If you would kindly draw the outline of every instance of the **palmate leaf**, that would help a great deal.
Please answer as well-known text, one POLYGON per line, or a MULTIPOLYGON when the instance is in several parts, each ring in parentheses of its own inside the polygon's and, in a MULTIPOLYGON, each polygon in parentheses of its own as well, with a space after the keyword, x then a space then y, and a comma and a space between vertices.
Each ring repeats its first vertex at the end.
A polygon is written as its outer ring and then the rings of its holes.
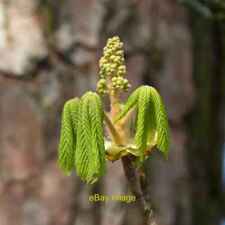
POLYGON ((167 156, 168 154, 170 138, 168 121, 167 114, 161 97, 155 88, 151 87, 151 98, 153 102, 156 115, 157 133, 157 145, 158 149, 162 152, 167 156))
POLYGON ((156 89, 150 86, 141 86, 131 94, 123 109, 116 118, 116 122, 123 118, 132 108, 137 107, 137 117, 135 137, 135 144, 139 150, 139 154, 142 161, 144 158, 144 154, 148 147, 156 145, 159 150, 167 156, 168 152, 169 144, 169 131, 167 115, 165 110, 164 105, 160 96, 156 89))
POLYGON ((78 111, 79 105, 79 101, 78 97, 73 99, 69 100, 65 103, 63 110, 61 126, 60 140, 59 144, 58 157, 58 165, 68 176, 74 167, 74 157, 76 146, 76 134, 78 111))
POLYGON ((75 156, 75 162, 77 174, 81 177, 81 179, 89 183, 94 183, 98 178, 104 174, 105 170, 105 152, 103 130, 103 110, 100 98, 97 94, 92 92, 87 92, 81 99, 79 110, 78 126, 77 137, 77 148, 75 156))

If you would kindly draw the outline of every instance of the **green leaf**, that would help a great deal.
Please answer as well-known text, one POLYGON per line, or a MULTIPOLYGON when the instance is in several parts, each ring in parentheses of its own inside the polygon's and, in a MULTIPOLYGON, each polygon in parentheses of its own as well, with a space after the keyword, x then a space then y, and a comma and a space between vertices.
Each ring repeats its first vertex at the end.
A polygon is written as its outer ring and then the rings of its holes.
POLYGON ((156 145, 160 151, 167 155, 169 147, 169 129, 167 116, 164 105, 160 96, 156 89, 150 86, 141 86, 132 93, 121 112, 117 115, 115 122, 119 121, 121 119, 133 108, 137 106, 137 116, 135 138, 135 143, 138 149, 140 157, 142 162, 144 158, 144 154, 148 147, 152 147, 156 145))
POLYGON ((79 109, 78 126, 77 133, 77 147, 75 157, 75 163, 77 175, 80 176, 82 180, 86 180, 88 175, 88 168, 90 161, 89 152, 90 154, 91 148, 91 127, 89 119, 88 106, 88 100, 84 95, 81 99, 81 101, 79 109))
POLYGON ((95 177, 96 179, 104 174, 105 170, 105 149, 104 142, 103 121, 103 109, 100 97, 95 93, 91 93, 93 94, 90 94, 89 111, 91 122, 91 134, 92 146, 91 150, 92 163, 89 165, 91 166, 89 169, 91 173, 89 176, 91 177, 91 181, 95 177))
POLYGON ((153 102, 155 110, 156 119, 157 129, 157 146, 159 149, 161 151, 167 156, 169 148, 169 139, 170 141, 169 128, 167 114, 161 97, 155 88, 151 87, 151 98, 153 102))
POLYGON ((74 130, 73 128, 75 136, 76 136, 76 131, 78 123, 78 119, 79 107, 79 99, 77 98, 72 99, 70 100, 69 109, 71 116, 73 126, 74 130))
POLYGON ((154 103, 151 98, 151 95, 150 98, 150 105, 147 121, 148 127, 149 125, 148 130, 148 141, 147 145, 149 146, 153 146, 156 145, 157 137, 157 119, 155 109, 154 103))
POLYGON ((145 160, 144 159, 144 151, 146 150, 147 144, 148 139, 149 129, 150 128, 148 119, 150 115, 150 99, 151 95, 150 90, 147 86, 143 86, 139 91, 138 96, 138 102, 137 109, 138 107, 137 116, 137 121, 135 137, 135 143, 137 146, 140 152, 141 156, 141 161, 145 160))
POLYGON ((62 117, 61 127, 60 138, 58 156, 58 164, 61 169, 65 172, 68 176, 74 167, 74 157, 76 146, 76 130, 77 126, 75 121, 76 121, 78 116, 77 112, 79 107, 79 101, 76 97, 76 99, 72 99, 67 101, 64 106, 62 117))
POLYGON ((77 174, 81 177, 81 179, 89 183, 93 183, 98 180, 98 178, 104 174, 105 170, 105 149, 104 145, 103 124, 103 110, 100 97, 96 93, 88 92, 81 99, 81 103, 79 109, 78 127, 77 136, 77 148, 75 158, 75 162, 77 174))

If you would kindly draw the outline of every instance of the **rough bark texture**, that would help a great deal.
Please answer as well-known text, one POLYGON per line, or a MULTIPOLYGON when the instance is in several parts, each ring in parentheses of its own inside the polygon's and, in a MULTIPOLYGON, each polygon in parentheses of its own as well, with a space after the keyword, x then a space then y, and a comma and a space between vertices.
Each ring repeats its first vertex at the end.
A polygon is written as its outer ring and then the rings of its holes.
POLYGON ((100 203, 94 204, 88 201, 89 193, 116 194, 126 194, 128 191, 121 163, 109 163, 107 175, 96 185, 92 187, 82 184, 77 176, 66 177, 60 172, 56 164, 57 148, 60 124, 60 116, 64 101, 76 95, 80 95, 89 89, 95 89, 95 82, 97 78, 98 62, 101 52, 107 38, 115 34, 120 36, 125 44, 128 76, 134 88, 143 83, 156 86, 164 98, 170 119, 172 142, 169 160, 165 161, 160 154, 155 154, 146 162, 147 186, 145 190, 147 198, 153 202, 159 225, 167 225, 216 224, 223 212, 220 208, 222 196, 220 183, 222 132, 222 110, 224 110, 224 67, 221 59, 224 58, 225 46, 224 26, 217 24, 208 24, 195 17, 189 20, 188 12, 174 0, 122 0, 71 0, 59 1, 49 0, 9 1, 5 0, 0 3, 0 144, 0 225, 90 225, 94 224, 111 225, 141 225, 141 218, 135 204, 123 204, 119 202, 100 203))

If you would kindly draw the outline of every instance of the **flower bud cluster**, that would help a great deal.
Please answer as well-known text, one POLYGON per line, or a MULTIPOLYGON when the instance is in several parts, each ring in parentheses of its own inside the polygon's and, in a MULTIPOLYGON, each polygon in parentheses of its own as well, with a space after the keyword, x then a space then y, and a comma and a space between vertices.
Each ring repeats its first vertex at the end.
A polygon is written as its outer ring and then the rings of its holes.
POLYGON ((108 39, 106 47, 104 47, 103 55, 100 60, 99 62, 100 72, 99 70, 100 79, 97 85, 97 89, 100 94, 104 94, 107 93, 107 81, 111 80, 111 87, 116 90, 123 90, 127 91, 130 86, 130 85, 127 79, 123 78, 125 76, 126 72, 126 67, 124 61, 123 43, 121 42, 119 36, 113 37, 108 39))
POLYGON ((130 84, 129 84, 128 80, 122 77, 113 77, 112 80, 112 85, 113 89, 120 89, 126 91, 130 88, 130 84))

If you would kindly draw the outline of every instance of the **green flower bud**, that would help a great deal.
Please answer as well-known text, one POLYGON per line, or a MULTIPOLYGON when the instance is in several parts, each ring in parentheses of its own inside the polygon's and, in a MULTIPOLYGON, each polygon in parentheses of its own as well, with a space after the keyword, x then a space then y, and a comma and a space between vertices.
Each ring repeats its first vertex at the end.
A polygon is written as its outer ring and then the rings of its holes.
POLYGON ((126 72, 126 68, 125 65, 122 65, 118 67, 118 70, 122 72, 126 72))
POLYGON ((106 84, 106 80, 104 79, 100 79, 98 83, 101 84, 106 84))
POLYGON ((116 56, 118 56, 122 58, 123 58, 124 54, 122 50, 118 50, 116 53, 116 56))
POLYGON ((112 82, 115 82, 117 79, 117 77, 113 77, 112 80, 112 82))
POLYGON ((115 55, 111 55, 110 58, 110 59, 113 63, 116 56, 115 55))
POLYGON ((127 79, 123 79, 124 86, 125 85, 127 85, 129 83, 127 79))

